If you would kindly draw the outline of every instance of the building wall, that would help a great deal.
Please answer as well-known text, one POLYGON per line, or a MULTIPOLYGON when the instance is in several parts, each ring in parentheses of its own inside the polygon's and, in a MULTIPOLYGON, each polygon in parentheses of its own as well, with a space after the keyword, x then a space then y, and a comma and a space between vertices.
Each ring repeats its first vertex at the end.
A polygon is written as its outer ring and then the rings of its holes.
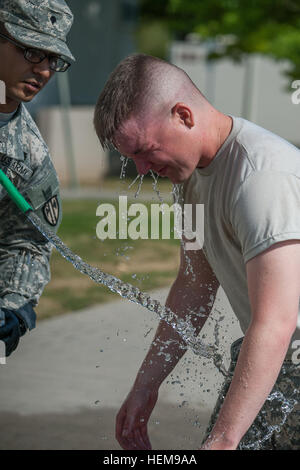
POLYGON ((77 177, 80 184, 97 184, 96 175, 104 176, 113 165, 119 171, 119 157, 113 156, 109 159, 106 153, 102 152, 93 129, 92 114, 97 99, 110 73, 124 57, 135 51, 134 33, 137 19, 137 0, 66 0, 74 15, 74 23, 68 36, 68 44, 76 60, 64 77, 63 90, 57 73, 45 88, 27 107, 35 118, 45 140, 49 148, 60 178, 64 185, 70 180, 69 160, 75 155, 75 166, 78 172, 77 177), (67 120, 69 116, 70 135, 64 135, 65 127, 56 124, 61 121, 63 114, 67 120), (78 150, 82 142, 85 142, 84 163, 82 168, 82 152, 78 150), (72 106, 67 115, 59 107, 68 106, 72 106), (95 171, 90 170, 94 165, 95 171))
POLYGON ((289 65, 285 62, 277 62, 265 56, 257 55, 250 56, 247 60, 240 64, 233 63, 230 59, 223 59, 210 64, 206 60, 206 50, 203 45, 183 42, 174 42, 171 48, 170 61, 182 68, 188 73, 198 88, 203 92, 216 108, 225 113, 243 117, 277 134, 300 147, 300 106, 292 103, 292 93, 296 91, 291 87, 291 83, 283 73, 289 65))
POLYGON ((89 106, 73 106, 66 121, 65 110, 58 106, 51 106, 53 107, 41 109, 38 114, 38 121, 40 130, 49 147, 53 162, 58 174, 60 182, 63 187, 70 186, 77 182, 81 185, 99 187, 108 170, 108 153, 104 152, 99 142, 93 127, 93 107, 89 106), (71 148, 68 139, 69 131, 64 127, 70 123, 71 148), (73 166, 75 171, 77 181, 72 181, 72 176, 73 166))

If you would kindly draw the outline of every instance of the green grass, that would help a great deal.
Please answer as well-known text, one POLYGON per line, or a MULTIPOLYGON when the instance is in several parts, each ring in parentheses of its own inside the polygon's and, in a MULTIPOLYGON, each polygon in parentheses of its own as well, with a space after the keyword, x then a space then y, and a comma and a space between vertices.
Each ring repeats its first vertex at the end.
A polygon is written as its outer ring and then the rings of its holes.
MULTIPOLYGON (((179 240, 174 239, 166 240, 141 240, 115 240, 107 239, 103 241, 99 240, 96 235, 96 226, 100 219, 96 215, 96 211, 99 201, 93 200, 64 200, 63 205, 63 219, 58 234, 65 244, 85 261, 94 266, 98 267, 102 270, 136 286, 144 291, 171 285, 176 276, 179 263, 179 240)), ((97 285, 86 276, 79 272, 57 252, 53 250, 51 261, 51 281, 46 287, 37 308, 38 318, 45 318, 81 309, 97 304, 117 299, 117 295, 110 292, 108 288, 97 285)), ((117 201, 111 201, 115 208, 118 215, 117 201)), ((146 203, 149 215, 150 213, 150 203, 146 203)), ((150 217, 148 223, 150 233, 150 217)))
MULTIPOLYGON (((128 178, 130 177, 122 178, 122 179, 115 177, 106 177, 101 183, 101 189, 110 190, 116 190, 119 194, 122 190, 129 194, 133 194, 137 191, 138 185, 138 180, 129 190, 128 188, 134 180, 134 177, 128 178)), ((173 186, 168 178, 159 178, 158 181, 157 187, 160 192, 163 196, 169 195, 172 190, 173 186)), ((143 183, 140 192, 140 197, 142 200, 143 192, 153 192, 153 185, 154 181, 151 176, 148 175, 143 178, 143 183)))

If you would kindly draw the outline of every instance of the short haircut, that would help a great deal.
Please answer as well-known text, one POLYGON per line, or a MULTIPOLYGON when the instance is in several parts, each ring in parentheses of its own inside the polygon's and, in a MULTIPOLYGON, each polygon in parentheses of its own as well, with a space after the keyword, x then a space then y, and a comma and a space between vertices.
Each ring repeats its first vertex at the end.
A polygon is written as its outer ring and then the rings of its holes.
POLYGON ((181 89, 189 89, 190 95, 196 93, 203 96, 185 72, 176 66, 158 58, 144 54, 133 54, 124 59, 114 70, 109 77, 97 101, 94 114, 94 126, 101 144, 103 148, 109 148, 110 144, 114 144, 114 135, 132 114, 138 114, 145 104, 160 105, 169 101, 177 88, 181 85, 181 89))

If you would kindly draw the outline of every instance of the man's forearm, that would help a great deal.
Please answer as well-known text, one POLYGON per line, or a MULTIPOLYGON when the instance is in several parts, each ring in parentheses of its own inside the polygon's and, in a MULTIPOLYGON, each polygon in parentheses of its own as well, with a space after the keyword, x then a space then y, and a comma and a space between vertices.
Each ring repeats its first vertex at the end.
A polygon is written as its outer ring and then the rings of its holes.
POLYGON ((186 345, 177 332, 169 325, 162 321, 161 320, 149 350, 136 377, 135 386, 146 386, 152 388, 158 389, 161 384, 164 380, 174 368, 180 359, 186 352, 186 345))
POLYGON ((254 324, 248 330, 244 339, 235 371, 232 382, 222 407, 216 423, 206 444, 210 449, 235 449, 245 433, 251 425, 271 391, 277 378, 289 345, 291 334, 289 331, 283 332, 279 329, 275 329, 270 325, 261 326, 254 324))
MULTIPOLYGON (((164 321, 160 321, 159 325, 149 350, 136 377, 135 386, 140 387, 146 386, 158 389, 161 384, 174 368, 180 359, 185 353, 187 348, 186 343, 175 329, 164 321)), ((212 292, 207 289, 207 286, 198 286, 198 289, 186 289, 177 279, 172 287, 166 302, 166 307, 170 308, 178 318, 189 319, 195 329, 195 334, 198 334, 205 322, 212 308, 212 292), (203 312, 201 315, 200 310, 203 312)))

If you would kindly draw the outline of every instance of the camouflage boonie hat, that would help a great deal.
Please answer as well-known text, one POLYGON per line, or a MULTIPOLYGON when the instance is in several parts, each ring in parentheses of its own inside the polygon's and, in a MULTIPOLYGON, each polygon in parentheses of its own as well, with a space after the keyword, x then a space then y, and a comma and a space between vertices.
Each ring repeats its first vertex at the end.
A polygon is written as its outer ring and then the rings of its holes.
POLYGON ((21 43, 27 46, 44 50, 57 54, 74 63, 75 59, 66 44, 66 37, 73 23, 73 15, 71 11, 64 0, 0 0, 0 20, 4 25, 9 34, 15 39, 21 43))

